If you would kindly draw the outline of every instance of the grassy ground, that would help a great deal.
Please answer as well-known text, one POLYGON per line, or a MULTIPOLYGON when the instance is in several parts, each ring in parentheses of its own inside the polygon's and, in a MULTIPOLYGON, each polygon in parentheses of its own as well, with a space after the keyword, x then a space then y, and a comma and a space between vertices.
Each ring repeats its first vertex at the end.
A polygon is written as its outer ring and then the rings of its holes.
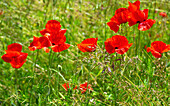
POLYGON ((137 29, 137 25, 130 27, 126 24, 121 25, 121 27, 118 33, 114 33, 106 24, 114 14, 115 10, 121 7, 128 7, 128 0, 48 0, 50 1, 42 0, 2 0, 0 3, 0 9, 4 11, 0 18, 0 57, 4 54, 9 44, 14 43, 20 43, 23 47, 23 52, 28 53, 27 62, 19 69, 12 68, 9 63, 7 63, 0 59, 0 105, 165 105, 165 106, 169 104, 168 90, 169 82, 168 84, 170 65, 170 52, 164 53, 163 54, 162 58, 158 59, 154 58, 151 53, 147 53, 144 47, 146 45, 148 48, 153 41, 162 41, 170 45, 170 22, 169 15, 165 18, 159 16, 159 12, 164 12, 168 13, 170 10, 170 2, 167 0, 141 0, 141 10, 145 9, 149 9, 149 15, 148 19, 155 19, 156 21, 152 28, 144 32, 137 29), (34 36, 41 37, 39 31, 45 28, 47 21, 53 19, 59 21, 64 29, 67 29, 66 35, 67 43, 71 44, 70 48, 60 53, 45 53, 43 50, 29 51, 28 46, 32 41, 34 36), (109 55, 104 48, 104 41, 108 38, 112 37, 114 35, 121 35, 126 36, 129 42, 134 44, 124 56, 115 54, 109 55), (84 53, 78 50, 77 44, 87 38, 91 38, 92 37, 98 37, 98 45, 96 51, 92 53, 84 53), (87 82, 92 85, 93 91, 87 91, 83 94, 78 90, 72 90, 72 87, 67 93, 61 85, 65 83, 69 83, 71 87, 87 82), (154 13, 156 9, 158 12, 154 13))

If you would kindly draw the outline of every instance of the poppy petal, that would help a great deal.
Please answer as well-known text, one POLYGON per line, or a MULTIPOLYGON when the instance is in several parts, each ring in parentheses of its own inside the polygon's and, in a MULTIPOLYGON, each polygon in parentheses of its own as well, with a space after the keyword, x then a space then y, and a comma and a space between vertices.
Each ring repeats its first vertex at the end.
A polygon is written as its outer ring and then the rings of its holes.
POLYGON ((22 45, 21 45, 17 43, 13 43, 13 44, 8 45, 7 50, 14 51, 16 51, 21 52, 22 48, 22 45))
POLYGON ((23 53, 21 52, 20 56, 19 56, 13 60, 15 60, 15 62, 21 63, 22 62, 27 58, 28 54, 29 53, 23 53))
POLYGON ((115 13, 116 14, 123 12, 123 11, 127 11, 129 9, 125 8, 120 8, 116 10, 115 13))
POLYGON ((163 53, 164 50, 165 52, 167 48, 168 50, 168 44, 167 46, 164 42, 160 41, 155 41, 151 43, 151 47, 152 49, 161 53, 163 53))
POLYGON ((114 22, 108 22, 107 24, 110 28, 112 30, 116 33, 118 32, 119 28, 119 24, 118 24, 114 22))
POLYGON ((115 52, 122 55, 123 54, 127 52, 133 43, 128 44, 126 47, 124 47, 114 50, 117 51, 115 52))
POLYGON ((148 9, 145 9, 141 11, 144 13, 144 20, 147 20, 148 16, 149 9, 148 11, 148 9))
POLYGON ((64 35, 65 34, 67 30, 66 29, 62 29, 59 31, 60 35, 64 35))
POLYGON ((29 47, 28 47, 30 51, 33 51, 37 49, 41 49, 42 47, 41 48, 41 43, 39 42, 39 38, 34 36, 33 37, 33 42, 31 42, 29 47))
POLYGON ((51 43, 47 37, 41 37, 40 36, 39 41, 41 45, 41 47, 47 47, 51 46, 51 43))
POLYGON ((129 11, 131 11, 132 12, 140 9, 140 1, 139 0, 133 3, 129 2, 128 1, 129 4, 129 8, 128 6, 129 11))
POLYGON ((151 50, 151 48, 149 46, 147 49, 147 52, 150 52, 151 50))
POLYGON ((52 46, 52 50, 55 52, 60 52, 65 50, 69 48, 70 46, 70 44, 64 43, 62 44, 60 44, 52 46))
POLYGON ((61 44, 66 42, 66 36, 64 35, 59 35, 61 34, 55 35, 57 34, 52 34, 49 38, 52 44, 54 45, 61 44))
POLYGON ((1 57, 5 62, 10 63, 12 61, 12 57, 10 55, 6 54, 5 54, 1 57))
POLYGON ((158 52, 154 50, 151 50, 152 55, 156 58, 161 58, 162 57, 161 53, 158 52))
POLYGON ((80 51, 85 52, 92 52, 96 50, 97 42, 98 38, 89 38, 87 39, 86 39, 79 44, 77 45, 80 50, 80 51))
POLYGON ((18 63, 18 64, 12 62, 10 63, 13 68, 20 68, 26 61, 27 60, 23 61, 22 63, 18 63))
POLYGON ((11 57, 16 57, 20 55, 20 52, 17 51, 5 50, 7 54, 11 57))
POLYGON ((44 29, 40 31, 41 35, 43 35, 43 36, 47 33, 51 33, 45 29, 44 29))
POLYGON ((62 86, 67 92, 69 88, 69 86, 68 82, 67 85, 65 82, 62 86))
POLYGON ((163 53, 164 52, 168 52, 170 49, 170 45, 165 46, 167 47, 161 52, 163 53))
POLYGON ((112 38, 108 38, 104 43, 105 43, 105 48, 107 52, 111 54, 115 52, 115 48, 112 44, 112 38))
POLYGON ((47 31, 52 32, 54 33, 59 31, 61 27, 60 22, 59 22, 55 20, 51 20, 49 21, 48 21, 45 27, 47 31))
POLYGON ((13 68, 20 68, 26 61, 26 59, 28 55, 28 53, 21 53, 20 56, 16 57, 15 56, 11 62, 10 62, 13 68))
POLYGON ((83 83, 85 84, 80 84, 80 89, 81 93, 82 93, 86 92, 87 88, 87 82, 83 83))
POLYGON ((84 40, 80 43, 85 44, 96 44, 97 46, 97 42, 98 38, 89 38, 84 40))
POLYGON ((129 12, 127 20, 129 23, 128 22, 129 26, 130 26, 134 25, 138 23, 140 23, 146 20, 148 16, 148 9, 143 9, 145 10, 140 11, 142 10, 138 10, 133 12, 129 12))
POLYGON ((49 53, 50 51, 50 49, 46 47, 43 48, 46 53, 49 53))
POLYGON ((139 23, 138 28, 138 30, 145 31, 151 28, 156 21, 152 19, 147 19, 146 21, 139 23))

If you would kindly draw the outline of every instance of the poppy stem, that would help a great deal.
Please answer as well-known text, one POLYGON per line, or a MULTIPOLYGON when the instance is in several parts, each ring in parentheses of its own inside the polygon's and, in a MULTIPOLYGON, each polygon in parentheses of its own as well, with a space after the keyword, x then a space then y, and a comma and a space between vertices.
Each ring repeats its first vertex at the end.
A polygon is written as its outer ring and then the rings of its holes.
POLYGON ((153 20, 155 17, 155 12, 157 0, 155 0, 155 2, 153 14, 153 20))
MULTIPOLYGON (((48 72, 48 85, 49 89, 47 95, 47 99, 51 99, 50 98, 50 92, 51 94, 50 90, 51 91, 50 85, 51 81, 51 70, 50 72, 51 65, 51 61, 52 57, 51 59, 52 50, 50 50, 49 59, 48 72)), ((54 56, 54 55, 53 54, 53 56, 54 56)), ((48 100, 48 101, 49 101, 50 100, 48 100)))
MULTIPOLYGON (((115 69, 115 76, 114 74, 112 75, 116 78, 113 80, 113 86, 114 84, 115 82, 115 86, 112 87, 115 89, 112 89, 112 91, 114 95, 113 98, 114 96, 113 100, 115 100, 115 104, 113 105, 117 106, 117 73, 115 69)), ((117 60, 118 57, 116 52, 116 54, 116 60, 117 60)), ((117 61, 116 61, 115 62, 115 67, 117 65, 117 61)), ((112 103, 113 103, 113 102, 112 101, 112 103)))
POLYGON ((18 79, 17 81, 18 77, 18 73, 16 72, 18 71, 15 67, 15 88, 16 96, 15 101, 17 105, 18 103, 18 79))
POLYGON ((139 36, 138 41, 138 55, 140 55, 141 54, 140 49, 140 42, 141 36, 140 35, 140 31, 139 29, 139 33, 138 38, 139 36))
MULTIPOLYGON (((33 68, 32 79, 31 92, 32 93, 30 99, 30 105, 33 101, 33 92, 34 92, 33 88, 34 82, 34 78, 35 70, 38 58, 39 53, 39 49, 38 48, 36 57, 34 61, 35 64, 33 64, 33 68)), ((34 56, 33 57, 34 59, 34 56)))

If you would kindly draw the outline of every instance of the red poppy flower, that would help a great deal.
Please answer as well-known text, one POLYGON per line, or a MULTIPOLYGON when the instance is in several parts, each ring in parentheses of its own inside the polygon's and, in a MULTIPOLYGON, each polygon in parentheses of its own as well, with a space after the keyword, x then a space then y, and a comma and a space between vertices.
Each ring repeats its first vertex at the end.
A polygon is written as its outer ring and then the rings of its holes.
POLYGON ((110 28, 112 30, 116 33, 118 32, 120 24, 125 23, 126 23, 128 18, 129 12, 133 10, 134 11, 135 10, 139 10, 140 6, 140 1, 137 1, 133 3, 129 2, 129 7, 127 8, 120 8, 115 11, 115 15, 111 18, 110 22, 107 23, 107 24, 110 28))
POLYGON ((147 48, 147 52, 151 52, 152 54, 155 58, 159 58, 162 57, 161 53, 166 52, 170 50, 170 45, 168 45, 161 41, 155 41, 151 43, 151 47, 149 47, 147 48))
MULTIPOLYGON (((69 88, 69 83, 65 83, 62 85, 65 90, 68 91, 68 90, 70 87, 69 88)), ((77 89, 77 87, 76 85, 74 89, 73 87, 73 90, 77 89)))
POLYGON ((44 36, 45 37, 37 37, 33 36, 34 38, 32 44, 31 42, 29 47, 28 47, 30 51, 33 51, 37 49, 40 49, 44 48, 44 49, 48 54, 49 50, 47 47, 51 46, 51 43, 48 38, 44 36))
POLYGON ((167 14, 164 12, 160 12, 159 15, 163 17, 167 17, 167 14))
POLYGON ((68 91, 69 88, 69 84, 67 83, 68 84, 65 83, 62 85, 65 90, 68 91))
POLYGON ((66 42, 66 38, 64 34, 66 33, 66 29, 61 29, 61 27, 60 22, 59 22, 55 20, 51 20, 49 21, 48 21, 45 27, 47 29, 42 29, 44 30, 40 31, 41 34, 49 39, 52 45, 52 50, 55 52, 60 52, 69 48, 71 46, 68 44, 64 42, 66 42))
POLYGON ((111 21, 106 24, 111 28, 109 29, 113 30, 116 34, 118 32, 120 24, 128 22, 127 21, 128 13, 128 9, 126 8, 120 8, 115 11, 115 15, 109 20, 111 21))
POLYGON ((26 60, 28 53, 23 53, 21 52, 22 48, 22 46, 21 45, 17 43, 12 43, 14 44, 8 45, 6 52, 6 54, 5 54, 1 57, 5 62, 10 63, 13 68, 20 68, 26 61, 26 60))
POLYGON ((130 47, 131 47, 132 43, 128 43, 128 41, 126 37, 124 36, 118 35, 113 36, 112 38, 108 38, 105 42, 105 48, 107 52, 111 54, 115 52, 117 52, 119 54, 123 54, 127 52, 130 47))
POLYGON ((98 38, 89 38, 87 39, 86 39, 79 44, 77 45, 80 50, 80 51, 85 52, 92 52, 96 50, 97 42, 98 38))
POLYGON ((94 90, 90 87, 92 86, 87 84, 89 83, 85 82, 84 84, 80 84, 80 89, 81 93, 87 92, 86 91, 87 89, 94 90))
POLYGON ((129 26, 132 26, 138 23, 139 23, 138 28, 138 30, 145 31, 151 28, 156 21, 152 19, 147 19, 148 17, 148 9, 143 9, 145 10, 140 11, 142 10, 138 10, 131 12, 133 11, 129 12, 128 19, 127 19, 129 23, 128 22, 129 26))

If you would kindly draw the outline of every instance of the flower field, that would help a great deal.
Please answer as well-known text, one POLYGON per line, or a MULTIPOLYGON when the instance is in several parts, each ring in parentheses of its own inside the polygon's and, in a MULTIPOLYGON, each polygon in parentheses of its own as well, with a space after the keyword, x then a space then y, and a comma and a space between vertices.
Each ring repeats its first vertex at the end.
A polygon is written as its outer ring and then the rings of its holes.
POLYGON ((77 106, 90 106, 107 105, 111 106, 124 105, 151 106, 159 105, 169 106, 169 88, 170 56, 170 20, 169 15, 170 7, 170 1, 166 0, 118 0, 43 0, 3 0, 0 3, 0 57, 0 105, 5 106, 11 105, 14 106, 42 106, 51 106, 49 105, 64 106, 72 105, 77 106))

